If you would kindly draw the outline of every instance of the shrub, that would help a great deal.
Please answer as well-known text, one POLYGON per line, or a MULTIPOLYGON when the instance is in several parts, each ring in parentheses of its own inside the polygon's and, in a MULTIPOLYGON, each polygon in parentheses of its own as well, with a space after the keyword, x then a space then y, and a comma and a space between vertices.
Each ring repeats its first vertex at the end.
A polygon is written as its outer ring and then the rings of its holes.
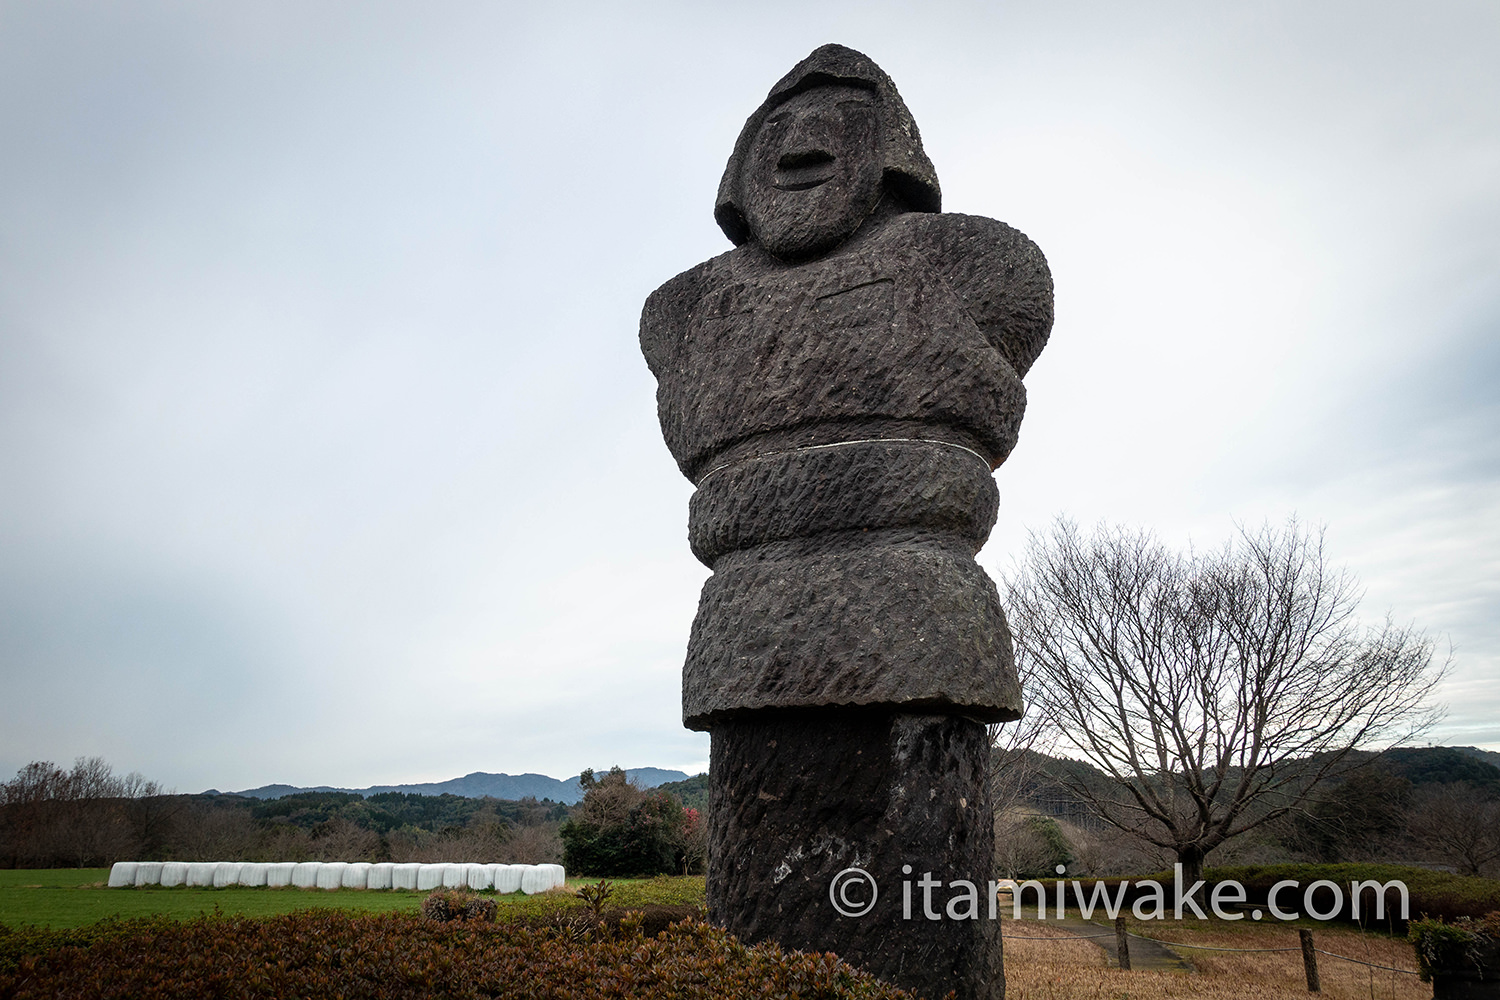
POLYGON ((771 944, 747 947, 722 930, 689 919, 648 938, 635 917, 576 941, 563 930, 516 923, 438 922, 410 914, 372 916, 322 910, 266 919, 206 917, 183 923, 129 922, 83 948, 58 937, 57 946, 33 949, 9 969, 0 969, 0 996, 24 1000, 41 999, 241 996, 250 1000, 299 996, 336 996, 406 1000, 439 996, 461 1000, 578 996, 616 998, 676 997, 682 1000, 813 997, 823 1000, 911 1000, 911 996, 848 966, 830 954, 788 953, 771 944))
POLYGON ((564 848, 564 864, 569 872, 592 877, 629 877, 681 872, 687 865, 689 825, 692 819, 672 797, 664 792, 647 793, 629 784, 623 771, 614 767, 606 776, 596 779, 592 771, 585 771, 579 780, 586 793, 573 818, 562 826, 560 833, 564 848))
POLYGON ((1074 852, 1071 844, 1057 821, 1050 816, 1034 815, 1025 819, 1023 828, 1036 842, 1039 849, 1041 865, 1037 868, 1023 873, 1026 877, 1047 876, 1054 874, 1057 866, 1070 866, 1074 861, 1074 852))
POLYGON ((613 889, 606 880, 602 880, 596 884, 581 887, 576 891, 578 895, 596 916, 602 913, 607 900, 613 893, 613 889))
POLYGON ((498 903, 492 898, 481 896, 471 891, 454 889, 450 890, 436 890, 428 894, 421 904, 420 912, 426 919, 445 922, 458 920, 488 922, 495 922, 498 903))
POLYGON ((1422 981, 1430 981, 1434 970, 1476 971, 1483 976, 1493 976, 1500 936, 1500 912, 1492 912, 1482 921, 1463 919, 1450 924, 1439 920, 1413 920, 1407 936, 1415 949, 1422 981))

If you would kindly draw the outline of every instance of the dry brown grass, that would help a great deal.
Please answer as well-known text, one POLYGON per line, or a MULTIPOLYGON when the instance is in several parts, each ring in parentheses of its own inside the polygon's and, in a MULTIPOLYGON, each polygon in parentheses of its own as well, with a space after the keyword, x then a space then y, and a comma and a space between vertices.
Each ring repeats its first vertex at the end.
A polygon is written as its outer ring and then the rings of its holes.
MULTIPOLYGON (((1060 941, 1008 940, 1004 943, 1008 1000, 1133 1000, 1256 998, 1260 1000, 1308 1000, 1300 951, 1239 954, 1181 949, 1197 970, 1193 973, 1122 971, 1108 966, 1102 949, 1053 927, 1030 921, 1004 923, 1005 935, 1050 936, 1060 941)), ((1417 976, 1369 968, 1319 954, 1321 996, 1330 1000, 1429 1000, 1432 986, 1420 982, 1417 976)), ((1228 925, 1217 922, 1161 922, 1133 923, 1131 930, 1163 941, 1231 948, 1298 948, 1296 928, 1260 925, 1228 925)), ((1321 925, 1313 930, 1318 948, 1363 961, 1416 971, 1413 949, 1405 940, 1321 925)))

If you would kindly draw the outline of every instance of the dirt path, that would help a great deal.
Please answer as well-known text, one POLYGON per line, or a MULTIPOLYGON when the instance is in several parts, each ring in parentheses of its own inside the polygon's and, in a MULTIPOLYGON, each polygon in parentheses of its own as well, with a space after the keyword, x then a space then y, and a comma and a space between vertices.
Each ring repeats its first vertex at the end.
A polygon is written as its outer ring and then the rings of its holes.
MULTIPOLYGON (((1128 940, 1132 970, 1192 972, 1194 968, 1189 961, 1167 947, 1155 941, 1132 934, 1128 940)), ((1113 966, 1118 967, 1118 951, 1113 926, 1085 920, 1073 913, 1062 919, 1047 919, 1045 924, 1087 939, 1104 950, 1113 966)), ((1043 922, 1022 919, 1007 921, 1006 926, 1012 934, 1025 933, 1024 928, 1043 922)))

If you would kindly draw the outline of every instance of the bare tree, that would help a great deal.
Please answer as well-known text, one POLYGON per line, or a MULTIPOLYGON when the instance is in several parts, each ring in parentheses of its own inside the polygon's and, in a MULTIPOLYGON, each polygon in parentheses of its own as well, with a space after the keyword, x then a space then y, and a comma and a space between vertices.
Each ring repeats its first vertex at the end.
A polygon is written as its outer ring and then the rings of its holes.
POLYGON ((139 773, 132 772, 124 778, 122 807, 124 814, 130 824, 136 849, 136 857, 162 857, 167 844, 167 839, 178 819, 187 808, 187 799, 161 787, 157 782, 144 779, 139 773))
POLYGON ((509 863, 549 863, 562 861, 563 847, 558 831, 561 824, 558 820, 545 823, 518 827, 513 830, 504 847, 503 856, 509 863))
MULTIPOLYGON (((996 869, 1007 878, 1044 871, 1050 874, 1059 853, 1048 838, 1039 833, 1038 822, 1045 819, 1028 806, 1039 781, 1045 780, 1041 755, 1051 749, 1049 737, 1051 731, 1035 705, 1028 704, 1021 719, 1006 723, 992 723, 986 728, 989 741, 988 780, 994 817, 996 869)), ((1022 691, 1030 691, 1029 679, 1022 675, 1022 691)))
MULTIPOLYGON (((990 745, 989 776, 993 808, 997 815, 1003 814, 1024 801, 1040 776, 1042 755, 1053 749, 1052 729, 1035 706, 1028 706, 1022 719, 1007 723, 993 723, 986 727, 990 745)), ((1030 691, 1028 679, 1022 676, 1022 691, 1030 691)))
POLYGON ((1439 860, 1451 865, 1462 874, 1478 876, 1490 873, 1500 862, 1500 801, 1486 796, 1482 790, 1465 782, 1423 787, 1414 797, 1409 830, 1414 840, 1439 860))
MULTIPOLYGON (((267 831, 263 831, 262 848, 250 860, 281 862, 298 862, 316 860, 315 855, 319 853, 310 831, 288 823, 276 823, 267 831)), ((417 858, 392 856, 393 861, 411 861, 417 858)))
POLYGON ((0 857, 8 864, 43 865, 69 864, 79 866, 109 862, 136 853, 140 843, 127 808, 145 785, 138 775, 117 778, 109 764, 100 757, 78 758, 69 772, 48 761, 32 761, 19 771, 15 779, 0 786, 0 857))
POLYGON ((200 801, 178 814, 173 829, 171 847, 178 860, 199 861, 229 861, 250 859, 255 856, 262 837, 260 827, 247 809, 217 803, 200 801))
POLYGON ((623 769, 615 765, 604 775, 596 775, 593 769, 585 769, 580 776, 580 784, 586 794, 573 811, 572 818, 576 821, 602 827, 627 823, 631 813, 646 797, 646 793, 627 777, 623 769))
POLYGON ((0 786, 0 856, 7 867, 31 867, 53 863, 58 854, 56 830, 60 826, 57 804, 64 799, 68 783, 68 773, 49 761, 32 761, 18 771, 16 777, 0 786))
MULTIPOLYGON (((318 826, 312 831, 314 851, 323 861, 380 861, 383 846, 380 835, 374 831, 357 825, 344 817, 338 816, 318 826)), ((481 858, 462 856, 447 860, 486 860, 481 858)))
POLYGON ((1357 748, 1381 749, 1412 738, 1438 718, 1426 699, 1448 666, 1433 667, 1432 646, 1422 633, 1390 623, 1368 629, 1355 617, 1359 596, 1354 578, 1327 565, 1321 531, 1306 531, 1293 520, 1284 527, 1245 531, 1216 553, 1174 553, 1148 533, 1103 526, 1088 539, 1072 523, 1060 518, 1048 535, 1033 534, 1023 566, 1007 582, 1018 660, 1033 684, 1028 694, 1055 727, 1061 743, 1112 778, 1106 783, 1071 782, 1072 789, 1113 826, 1175 853, 1189 882, 1199 879, 1206 855, 1220 845, 1297 807, 1322 781, 1369 760, 1357 748))

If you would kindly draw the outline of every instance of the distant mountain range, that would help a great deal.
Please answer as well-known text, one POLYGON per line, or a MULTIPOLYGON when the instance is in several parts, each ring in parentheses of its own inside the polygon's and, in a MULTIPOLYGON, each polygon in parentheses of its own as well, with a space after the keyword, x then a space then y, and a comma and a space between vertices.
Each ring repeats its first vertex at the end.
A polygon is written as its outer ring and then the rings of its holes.
MULTIPOLYGON (((304 792, 341 792, 368 795, 387 792, 396 792, 435 796, 445 794, 474 798, 489 796, 498 799, 517 800, 528 797, 572 804, 582 800, 583 792, 577 777, 565 780, 534 773, 515 775, 500 773, 474 772, 464 776, 440 782, 373 786, 359 789, 328 786, 301 787, 282 784, 273 784, 231 793, 249 798, 273 799, 304 792)), ((686 780, 690 776, 681 771, 646 767, 625 770, 629 779, 642 788, 653 788, 666 783, 686 780)))
MULTIPOLYGON (((533 773, 514 775, 502 773, 474 772, 464 776, 440 782, 372 786, 360 789, 325 786, 302 787, 283 784, 272 784, 229 794, 259 799, 274 799, 303 792, 341 792, 368 795, 386 792, 397 792, 435 796, 449 794, 472 798, 490 797, 511 800, 533 797, 571 805, 581 801, 583 794, 578 778, 560 779, 533 773)), ((1464 758, 1482 762, 1476 772, 1461 774, 1466 779, 1485 781, 1500 779, 1500 774, 1491 774, 1490 767, 1500 770, 1500 753, 1469 747, 1402 748, 1391 752, 1387 758, 1389 768, 1417 784, 1431 779, 1454 780, 1464 768, 1455 764, 1464 758)), ((644 789, 687 780, 690 776, 681 771, 646 767, 625 770, 631 781, 644 789)), ((1094 770, 1081 762, 1041 757, 1050 764, 1041 770, 1048 773, 1059 768, 1094 770)))

